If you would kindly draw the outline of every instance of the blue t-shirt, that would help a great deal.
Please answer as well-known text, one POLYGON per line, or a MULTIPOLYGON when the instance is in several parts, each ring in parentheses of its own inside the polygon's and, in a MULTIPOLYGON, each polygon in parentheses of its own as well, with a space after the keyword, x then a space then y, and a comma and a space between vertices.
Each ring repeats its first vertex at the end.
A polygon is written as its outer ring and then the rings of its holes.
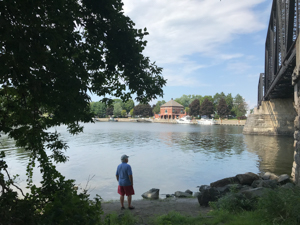
POLYGON ((121 163, 120 166, 119 164, 116 172, 116 175, 119 176, 119 185, 122 186, 128 186, 132 185, 130 179, 129 180, 129 175, 133 175, 132 174, 131 166, 126 163, 121 163))

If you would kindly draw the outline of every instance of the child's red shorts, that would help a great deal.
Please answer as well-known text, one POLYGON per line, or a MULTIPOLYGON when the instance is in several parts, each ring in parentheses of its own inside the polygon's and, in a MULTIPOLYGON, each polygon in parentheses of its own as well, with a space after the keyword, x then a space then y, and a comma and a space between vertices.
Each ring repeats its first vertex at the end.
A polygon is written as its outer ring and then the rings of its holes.
POLYGON ((128 186, 120 186, 119 184, 118 189, 118 193, 122 196, 124 196, 126 193, 126 196, 132 195, 136 194, 134 192, 133 186, 132 185, 128 186))

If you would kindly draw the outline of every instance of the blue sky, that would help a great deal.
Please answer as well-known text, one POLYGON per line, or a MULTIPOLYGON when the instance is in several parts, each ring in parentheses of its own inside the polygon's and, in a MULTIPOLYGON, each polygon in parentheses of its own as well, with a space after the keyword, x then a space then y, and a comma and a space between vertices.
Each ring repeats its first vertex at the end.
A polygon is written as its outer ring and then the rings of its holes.
POLYGON ((130 17, 135 23, 137 29, 146 27, 150 34, 146 38, 148 43, 143 55, 149 56, 152 61, 156 61, 157 65, 164 68, 163 75, 168 81, 164 89, 164 97, 154 100, 149 104, 153 104, 162 99, 166 101, 180 97, 184 94, 189 95, 213 95, 218 92, 231 93, 234 97, 237 93, 244 97, 251 109, 257 104, 257 89, 259 74, 264 72, 264 48, 272 1, 267 0, 170 0, 124 0, 124 13, 130 17))

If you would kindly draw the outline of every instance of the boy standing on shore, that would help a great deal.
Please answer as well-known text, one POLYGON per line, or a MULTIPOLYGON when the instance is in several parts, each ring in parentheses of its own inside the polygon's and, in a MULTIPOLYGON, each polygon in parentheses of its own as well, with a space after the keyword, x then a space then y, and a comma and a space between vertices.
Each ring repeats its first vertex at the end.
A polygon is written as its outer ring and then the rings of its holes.
POLYGON ((131 210, 135 208, 131 205, 132 197, 133 194, 134 196, 133 181, 131 166, 128 164, 128 160, 129 156, 126 155, 122 155, 121 158, 122 163, 118 165, 116 173, 116 178, 119 183, 118 190, 119 195, 120 193, 120 197, 121 209, 125 209, 124 204, 124 198, 125 194, 126 194, 128 202, 128 209, 130 209, 131 210))

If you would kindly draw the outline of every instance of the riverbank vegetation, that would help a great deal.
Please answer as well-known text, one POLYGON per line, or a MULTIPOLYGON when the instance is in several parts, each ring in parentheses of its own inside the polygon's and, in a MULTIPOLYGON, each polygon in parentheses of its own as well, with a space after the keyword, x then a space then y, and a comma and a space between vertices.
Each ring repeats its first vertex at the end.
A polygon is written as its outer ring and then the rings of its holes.
MULTIPOLYGON (((299 186, 294 188, 280 188, 266 191, 262 197, 255 200, 248 200, 237 194, 233 191, 217 201, 210 204, 213 209, 212 211, 205 215, 201 215, 194 217, 186 216, 176 212, 171 212, 165 215, 156 216, 150 219, 146 224, 159 225, 171 224, 174 225, 182 225, 186 224, 193 225, 204 225, 202 224, 211 225, 251 225, 255 224, 266 225, 298 225, 300 222, 299 209, 300 211, 300 190, 299 186)), ((135 217, 128 213, 126 213, 121 217, 114 213, 106 216, 105 224, 130 225, 140 223, 143 219, 135 217)))

